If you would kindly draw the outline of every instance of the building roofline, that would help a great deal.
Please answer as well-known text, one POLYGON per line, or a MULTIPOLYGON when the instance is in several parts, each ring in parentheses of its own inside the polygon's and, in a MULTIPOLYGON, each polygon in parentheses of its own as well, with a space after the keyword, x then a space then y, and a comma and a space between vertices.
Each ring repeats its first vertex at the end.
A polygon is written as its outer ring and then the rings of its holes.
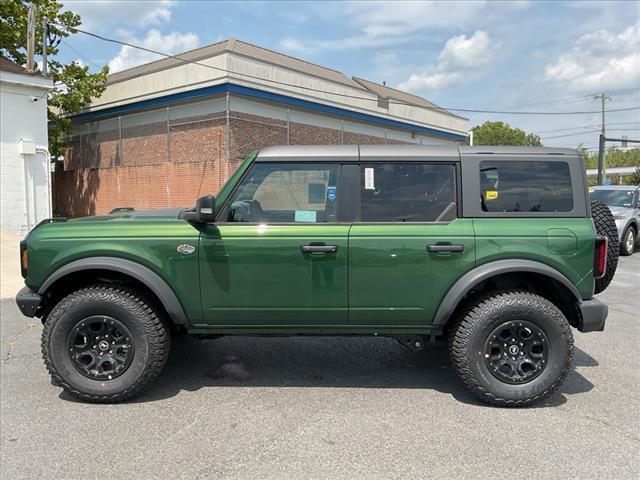
POLYGON ((31 77, 38 77, 47 80, 52 80, 51 77, 46 76, 41 72, 36 71, 30 72, 24 67, 3 56, 0 56, 0 71, 3 73, 8 73, 18 75, 23 75, 31 77))
POLYGON ((370 80, 354 76, 353 75, 352 79, 360 84, 369 91, 377 95, 375 91, 369 88, 366 84, 371 84, 381 88, 382 89, 387 89, 398 93, 399 95, 395 97, 391 95, 380 98, 387 99, 394 99, 408 105, 423 108, 431 108, 444 114, 465 120, 469 120, 468 118, 455 114, 444 108, 439 106, 427 99, 418 95, 391 87, 387 85, 377 83, 370 80), (402 96, 412 97, 416 99, 416 103, 414 103, 403 101, 402 96), (420 102, 423 102, 429 104, 429 106, 421 105, 420 102))
MULTIPOLYGON (((118 83, 162 70, 164 68, 159 68, 155 70, 147 71, 138 75, 125 76, 125 78, 113 80, 114 76, 122 75, 154 65, 167 62, 167 60, 173 60, 171 59, 182 61, 185 63, 189 63, 204 58, 210 58, 212 55, 207 55, 190 60, 184 59, 180 59, 181 56, 194 53, 199 50, 203 50, 224 43, 228 42, 232 39, 228 39, 202 46, 172 55, 171 57, 165 57, 121 70, 107 75, 106 85, 118 83)), ((220 55, 218 53, 212 56, 220 55)), ((224 50, 220 52, 221 54, 224 50)))
MULTIPOLYGON (((202 46, 167 57, 156 60, 115 72, 107 77, 106 85, 111 85, 161 71, 166 69, 215 57, 227 53, 258 61, 296 72, 359 89, 369 91, 343 72, 312 62, 276 51, 265 47, 241 40, 232 38, 202 46), (330 79, 325 77, 271 61, 241 53, 235 49, 239 43, 299 62, 313 67, 340 75, 344 77, 344 82, 336 79, 330 79), (216 46, 221 46, 220 50, 214 53, 198 55, 189 59, 180 57, 191 55, 201 50, 205 51, 216 46), (170 64, 172 61, 181 62, 176 65, 170 64), (135 74, 136 69, 141 73, 135 74)), ((221 68, 220 72, 229 75, 244 75, 239 72, 234 72, 221 68)))
POLYGON ((89 121, 112 117, 121 114, 150 109, 169 104, 229 93, 245 96, 268 102, 273 102, 353 120, 376 124, 393 128, 456 141, 462 141, 467 137, 463 134, 433 127, 428 127, 366 113, 350 110, 346 108, 332 106, 317 102, 277 93, 269 92, 255 88, 227 82, 224 83, 176 93, 93 111, 85 112, 70 116, 71 120, 75 122, 89 121))

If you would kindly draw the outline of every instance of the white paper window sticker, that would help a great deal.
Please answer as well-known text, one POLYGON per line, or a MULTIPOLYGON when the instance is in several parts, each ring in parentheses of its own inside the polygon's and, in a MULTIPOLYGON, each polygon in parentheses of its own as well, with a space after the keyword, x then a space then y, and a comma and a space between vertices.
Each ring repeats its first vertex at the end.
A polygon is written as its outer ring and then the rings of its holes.
POLYGON ((374 168, 365 168, 364 170, 365 188, 367 190, 373 190, 375 189, 374 180, 374 168))

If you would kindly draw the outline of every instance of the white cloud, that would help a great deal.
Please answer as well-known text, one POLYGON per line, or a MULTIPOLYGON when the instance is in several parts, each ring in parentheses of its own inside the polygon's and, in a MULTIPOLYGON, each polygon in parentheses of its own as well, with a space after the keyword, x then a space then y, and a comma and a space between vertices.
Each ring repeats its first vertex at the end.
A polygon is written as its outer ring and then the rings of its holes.
POLYGON ((424 33, 428 29, 451 27, 463 27, 477 16, 486 5, 485 1, 467 2, 443 2, 439 1, 429 2, 422 1, 392 2, 363 2, 357 1, 338 4, 336 8, 314 10, 315 15, 328 21, 335 21, 336 15, 347 19, 355 35, 329 40, 314 40, 286 37, 279 43, 283 49, 299 53, 312 53, 325 50, 340 51, 363 48, 377 48, 391 46, 410 41, 420 32, 424 33))
MULTIPOLYGON (((197 35, 190 32, 184 34, 177 32, 172 32, 166 35, 162 35, 158 30, 153 29, 149 31, 144 39, 139 39, 129 34, 126 38, 127 43, 141 46, 149 49, 158 51, 169 54, 179 53, 197 47, 199 43, 199 39, 197 35)), ((111 73, 130 68, 145 63, 162 58, 162 56, 127 46, 122 46, 117 55, 109 61, 109 68, 111 73)), ((120 31, 121 34, 126 34, 127 32, 120 31)))
POLYGON ((373 37, 405 35, 427 28, 441 27, 462 26, 474 18, 477 13, 487 4, 483 1, 471 2, 454 2, 434 1, 430 2, 418 1, 411 1, 407 2, 353 2, 348 4, 347 11, 353 22, 369 35, 373 37))
POLYGON ((449 38, 438 57, 438 64, 434 67, 423 68, 411 74, 406 81, 397 86, 400 90, 419 91, 439 89, 454 85, 463 83, 466 78, 472 77, 489 65, 494 56, 496 50, 501 45, 491 40, 488 34, 483 31, 476 31, 472 36, 460 35, 449 38))
POLYGON ((448 39, 442 51, 439 56, 439 66, 444 69, 477 69, 485 66, 490 62, 493 53, 492 48, 493 46, 488 34, 483 31, 476 31, 472 36, 468 38, 463 34, 448 39))
POLYGON ((353 35, 327 40, 316 40, 307 38, 287 37, 280 41, 280 48, 296 53, 311 54, 323 51, 341 51, 365 48, 379 48, 414 42, 423 42, 427 35, 431 36, 440 29, 470 30, 479 20, 490 17, 497 21, 506 16, 529 7, 529 1, 499 2, 488 2, 484 0, 470 2, 450 1, 395 1, 387 2, 375 1, 371 2, 357 1, 331 4, 335 8, 326 8, 326 5, 309 7, 314 18, 322 19, 329 23, 346 22, 353 35))
POLYGON ((136 1, 110 0, 75 1, 69 0, 64 2, 65 6, 81 16, 83 26, 88 29, 104 30, 114 24, 129 23, 141 27, 157 25, 171 21, 172 8, 176 5, 176 0, 136 1))
POLYGON ((569 52, 559 56, 557 60, 546 65, 544 72, 545 79, 575 91, 596 91, 637 86, 640 82, 640 20, 633 25, 626 28, 620 33, 615 33, 608 30, 601 30, 581 36, 569 52))

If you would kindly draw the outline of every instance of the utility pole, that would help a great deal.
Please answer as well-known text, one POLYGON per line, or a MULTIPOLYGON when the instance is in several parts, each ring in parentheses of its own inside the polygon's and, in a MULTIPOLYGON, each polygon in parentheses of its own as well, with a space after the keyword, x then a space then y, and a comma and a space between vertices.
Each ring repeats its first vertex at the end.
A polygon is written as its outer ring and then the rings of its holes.
POLYGON ((47 17, 43 17, 42 22, 42 52, 43 68, 42 66, 43 75, 46 76, 47 74, 47 50, 48 28, 48 21, 47 17))
POLYGON ((601 99, 601 132, 599 138, 598 170, 597 177, 597 185, 602 185, 603 184, 605 168, 604 162, 605 148, 605 142, 606 138, 605 131, 605 102, 611 98, 606 96, 604 92, 600 95, 593 96, 595 100, 601 99))
POLYGON ((35 39, 35 5, 31 2, 28 9, 27 37, 27 50, 26 69, 29 73, 34 71, 34 61, 35 39))

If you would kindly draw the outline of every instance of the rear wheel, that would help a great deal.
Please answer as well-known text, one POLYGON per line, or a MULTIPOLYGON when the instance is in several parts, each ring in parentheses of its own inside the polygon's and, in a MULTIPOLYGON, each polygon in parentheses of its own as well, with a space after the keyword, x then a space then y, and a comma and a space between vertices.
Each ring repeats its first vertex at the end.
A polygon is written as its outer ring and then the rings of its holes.
POLYGON ((42 337, 42 352, 45 363, 51 375, 53 384, 60 386, 80 399, 95 402, 115 402, 127 400, 137 395, 157 377, 166 362, 170 345, 170 333, 151 305, 136 291, 109 285, 95 285, 72 293, 59 302, 50 313, 44 327, 42 337))
POLYGON ((632 226, 628 226, 623 235, 620 250, 621 255, 626 256, 632 255, 635 249, 636 236, 634 228, 632 226))
POLYGON ((573 355, 573 338, 569 324, 563 314, 554 304, 539 296, 526 292, 514 291, 499 293, 486 297, 463 314, 450 335, 449 349, 452 363, 458 375, 470 391, 484 402, 505 407, 518 407, 530 405, 543 399, 557 389, 568 373, 573 355))
POLYGON ((605 203, 598 200, 592 199, 591 204, 592 218, 597 234, 606 236, 608 239, 608 245, 606 271, 605 275, 601 278, 595 280, 595 288, 594 293, 597 294, 603 291, 608 287, 614 276, 617 266, 620 250, 620 246, 618 238, 618 233, 614 218, 611 212, 605 203))

